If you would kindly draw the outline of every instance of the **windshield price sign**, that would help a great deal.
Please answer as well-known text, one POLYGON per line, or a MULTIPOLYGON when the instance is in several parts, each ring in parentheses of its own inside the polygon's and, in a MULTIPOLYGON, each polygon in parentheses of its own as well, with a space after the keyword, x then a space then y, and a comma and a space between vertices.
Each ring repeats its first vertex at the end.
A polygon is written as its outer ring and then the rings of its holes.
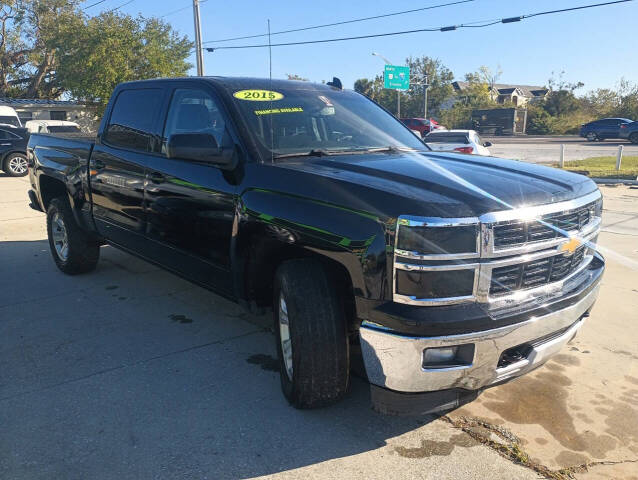
POLYGON ((384 88, 389 89, 408 90, 409 88, 410 68, 407 66, 403 66, 385 65, 384 74, 384 88))

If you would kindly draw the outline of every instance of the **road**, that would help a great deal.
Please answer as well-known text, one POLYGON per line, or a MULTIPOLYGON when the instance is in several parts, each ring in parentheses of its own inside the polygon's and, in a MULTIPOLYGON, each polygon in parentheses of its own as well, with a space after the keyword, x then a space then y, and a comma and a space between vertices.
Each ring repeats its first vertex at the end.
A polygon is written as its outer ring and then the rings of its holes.
POLYGON ((484 137, 484 140, 494 143, 489 149, 491 154, 495 156, 520 160, 537 163, 551 163, 559 161, 561 144, 565 144, 565 161, 576 160, 600 156, 617 156, 618 146, 623 144, 623 155, 638 155, 638 145, 634 145, 626 141, 607 140, 602 142, 588 142, 579 136, 519 136, 515 137, 484 137))
POLYGON ((636 465, 624 461, 638 459, 638 299, 638 191, 625 187, 605 188, 605 231, 600 235, 609 264, 599 302, 576 342, 556 359, 529 376, 485 392, 478 400, 442 418, 385 417, 370 410, 368 384, 355 377, 346 400, 332 407, 314 411, 298 411, 288 406, 280 393, 278 374, 274 370, 274 342, 268 318, 245 314, 238 306, 111 247, 103 247, 96 272, 71 278, 58 272, 51 258, 45 232, 44 215, 26 207, 27 180, 0 176, 0 431, 0 479, 202 479, 249 478, 484 479, 488 478, 537 479, 540 473, 594 461, 625 462, 589 467, 589 473, 576 473, 576 478, 635 478, 636 465), (522 459, 525 451, 535 463, 517 464, 512 458, 522 459))

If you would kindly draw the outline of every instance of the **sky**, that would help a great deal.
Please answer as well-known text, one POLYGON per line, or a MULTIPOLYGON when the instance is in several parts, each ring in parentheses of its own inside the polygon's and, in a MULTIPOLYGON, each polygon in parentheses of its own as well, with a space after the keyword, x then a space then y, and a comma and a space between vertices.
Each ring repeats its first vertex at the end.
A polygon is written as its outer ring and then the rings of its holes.
MULTIPOLYGON (((296 74, 317 82, 339 77, 347 89, 359 78, 372 78, 383 71, 384 61, 371 54, 376 51, 395 64, 403 65, 406 57, 426 55, 440 60, 454 72, 455 79, 462 80, 465 73, 475 71, 482 65, 503 70, 499 83, 546 85, 549 78, 556 78, 564 71, 563 80, 570 82, 582 82, 586 85, 579 93, 598 88, 614 88, 622 78, 638 84, 638 75, 636 22, 638 18, 638 1, 533 18, 510 24, 498 24, 487 28, 465 29, 447 32, 429 32, 325 44, 277 47, 272 49, 272 73, 274 78, 285 78, 286 74, 296 74)), ((412 2, 396 2, 369 0, 330 1, 252 0, 230 1, 208 0, 201 4, 202 35, 204 41, 247 35, 265 33, 269 18, 272 32, 346 20, 447 3, 455 0, 416 0, 412 2)), ((433 27, 503 18, 600 2, 605 0, 474 0, 466 3, 370 21, 273 36, 273 43, 321 39, 433 27)), ((268 48, 237 50, 220 50, 204 54, 205 75, 269 77, 268 48)), ((192 0, 134 0, 120 10, 135 15, 160 16, 192 4, 192 0)), ((164 17, 178 32, 193 39, 193 16, 190 7, 164 17)), ((92 15, 121 5, 126 0, 107 0, 86 12, 92 15)), ((266 37, 211 45, 237 45, 268 42, 266 37)))

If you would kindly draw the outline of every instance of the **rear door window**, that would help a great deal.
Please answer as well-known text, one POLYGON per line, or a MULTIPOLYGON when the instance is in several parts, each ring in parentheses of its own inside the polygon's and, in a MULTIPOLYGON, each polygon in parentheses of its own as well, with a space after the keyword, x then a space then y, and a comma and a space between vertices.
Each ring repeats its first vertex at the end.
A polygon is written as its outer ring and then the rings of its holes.
POLYGON ((121 91, 116 98, 104 137, 104 142, 112 146, 147 152, 151 150, 151 141, 154 137, 157 120, 162 105, 163 89, 132 89, 121 91))

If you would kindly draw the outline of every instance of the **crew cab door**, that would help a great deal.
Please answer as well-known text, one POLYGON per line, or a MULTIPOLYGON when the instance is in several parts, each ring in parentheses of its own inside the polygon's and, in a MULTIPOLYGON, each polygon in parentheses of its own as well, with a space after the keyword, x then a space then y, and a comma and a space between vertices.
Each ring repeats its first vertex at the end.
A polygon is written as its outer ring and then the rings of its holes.
POLYGON ((144 186, 147 164, 152 151, 158 149, 157 143, 161 123, 160 114, 164 101, 165 89, 161 88, 138 88, 122 89, 117 93, 110 111, 108 121, 97 142, 90 157, 90 180, 94 218, 98 232, 107 239, 121 246, 140 253, 145 251, 145 230, 146 218, 144 206, 144 186))
POLYGON ((166 145, 170 136, 176 134, 208 133, 214 136, 220 146, 224 132, 228 125, 227 119, 213 91, 204 86, 199 87, 190 82, 186 84, 176 84, 172 90, 165 124, 161 138, 161 152, 150 159, 146 172, 145 199, 148 219, 146 233, 153 256, 158 262, 199 283, 213 288, 221 293, 232 294, 232 284, 230 276, 230 248, 234 215, 236 187, 233 183, 232 175, 209 162, 167 158, 166 145))

